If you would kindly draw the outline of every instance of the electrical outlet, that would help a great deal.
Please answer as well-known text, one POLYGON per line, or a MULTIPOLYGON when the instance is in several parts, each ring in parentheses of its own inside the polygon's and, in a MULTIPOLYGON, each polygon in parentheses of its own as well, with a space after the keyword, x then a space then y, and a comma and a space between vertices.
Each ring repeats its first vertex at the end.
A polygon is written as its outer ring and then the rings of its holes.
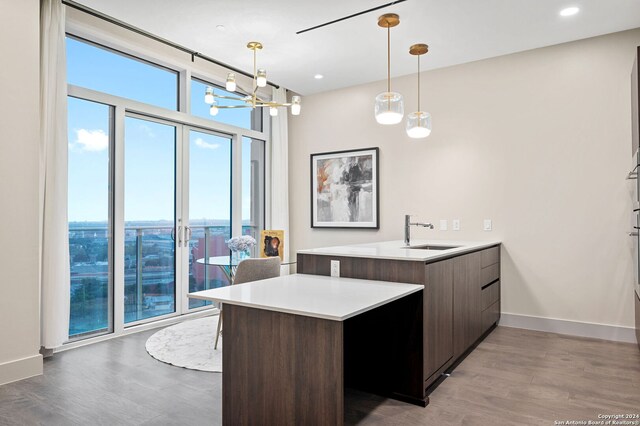
POLYGON ((458 219, 453 219, 452 222, 452 226, 454 231, 459 231, 460 229, 460 220, 458 219))
POLYGON ((340 277, 340 261, 336 260, 331 260, 331 276, 334 277, 340 277))
POLYGON ((441 219, 440 221, 440 225, 439 227, 441 231, 447 231, 448 229, 448 221, 445 219, 441 219))
POLYGON ((483 230, 486 231, 491 231, 492 229, 492 220, 490 219, 485 219, 483 225, 483 230))

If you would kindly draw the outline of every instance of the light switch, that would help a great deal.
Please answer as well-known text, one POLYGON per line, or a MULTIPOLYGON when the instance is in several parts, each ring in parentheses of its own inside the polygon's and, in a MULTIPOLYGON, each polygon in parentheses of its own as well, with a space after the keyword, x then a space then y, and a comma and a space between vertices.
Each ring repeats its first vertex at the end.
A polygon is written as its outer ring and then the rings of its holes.
POLYGON ((460 220, 458 219, 453 219, 452 222, 452 226, 454 231, 459 231, 460 229, 460 220))
POLYGON ((484 220, 483 229, 485 231, 491 231, 492 229, 492 220, 490 219, 486 219, 484 220))
POLYGON ((331 270, 330 272, 332 277, 340 277, 340 261, 336 260, 331 260, 331 270))
POLYGON ((448 229, 448 221, 445 219, 441 219, 440 222, 440 230, 443 231, 447 231, 448 229))

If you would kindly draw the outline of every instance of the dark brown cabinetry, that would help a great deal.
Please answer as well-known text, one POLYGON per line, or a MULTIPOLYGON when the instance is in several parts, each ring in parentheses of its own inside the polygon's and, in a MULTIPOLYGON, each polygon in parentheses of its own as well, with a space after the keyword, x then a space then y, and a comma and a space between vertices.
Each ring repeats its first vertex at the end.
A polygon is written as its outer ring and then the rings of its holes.
POLYGON ((420 313, 423 321, 418 321, 422 343, 414 353, 422 362, 415 362, 416 377, 423 377, 423 391, 404 395, 404 400, 416 403, 428 401, 428 388, 475 344, 479 338, 497 322, 500 316, 500 247, 496 246, 448 258, 428 262, 307 254, 297 254, 297 269, 300 274, 330 275, 330 260, 340 260, 341 277, 419 284, 425 285, 420 313))
POLYGON ((453 258, 454 266, 453 282, 454 296, 454 326, 453 330, 454 342, 454 357, 458 358, 463 354, 494 324, 498 321, 500 314, 500 251, 499 246, 453 258))
POLYGON ((481 263, 481 327, 480 334, 484 333, 494 324, 500 319, 500 264, 499 247, 495 247, 482 252, 481 263))
POLYGON ((426 382, 450 361, 454 354, 453 349, 454 345, 453 338, 454 310, 453 297, 454 258, 435 263, 426 265, 426 277, 425 288, 423 297, 424 309, 423 349, 424 353, 424 375, 426 382))
POLYGON ((453 259, 454 265, 454 278, 453 282, 454 296, 454 327, 453 331, 454 339, 454 355, 456 358, 463 354, 480 336, 481 332, 481 287, 480 283, 481 279, 481 251, 457 257, 453 259))

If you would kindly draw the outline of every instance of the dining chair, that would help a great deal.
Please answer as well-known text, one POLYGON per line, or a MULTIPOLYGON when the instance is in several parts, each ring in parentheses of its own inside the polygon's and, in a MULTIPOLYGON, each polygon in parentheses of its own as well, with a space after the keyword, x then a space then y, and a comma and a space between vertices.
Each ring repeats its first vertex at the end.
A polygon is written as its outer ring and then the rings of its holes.
MULTIPOLYGON (((234 275, 232 285, 262 280, 280 276, 280 270, 281 262, 279 257, 270 257, 268 258, 251 258, 241 261, 238 265, 234 275)), ((217 349, 218 340, 221 333, 221 330, 223 318, 223 308, 221 304, 214 348, 214 350, 217 349)))

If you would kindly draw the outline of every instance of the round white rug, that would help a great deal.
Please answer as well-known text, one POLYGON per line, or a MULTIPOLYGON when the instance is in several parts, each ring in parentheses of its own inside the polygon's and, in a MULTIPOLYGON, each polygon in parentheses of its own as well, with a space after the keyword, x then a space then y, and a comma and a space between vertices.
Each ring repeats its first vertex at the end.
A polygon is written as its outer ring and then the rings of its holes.
POLYGON ((146 342, 146 350, 152 357, 162 362, 189 369, 212 372, 222 372, 222 337, 218 342, 218 348, 214 350, 215 335, 219 316, 215 315, 183 322, 163 329, 152 335, 146 342))

